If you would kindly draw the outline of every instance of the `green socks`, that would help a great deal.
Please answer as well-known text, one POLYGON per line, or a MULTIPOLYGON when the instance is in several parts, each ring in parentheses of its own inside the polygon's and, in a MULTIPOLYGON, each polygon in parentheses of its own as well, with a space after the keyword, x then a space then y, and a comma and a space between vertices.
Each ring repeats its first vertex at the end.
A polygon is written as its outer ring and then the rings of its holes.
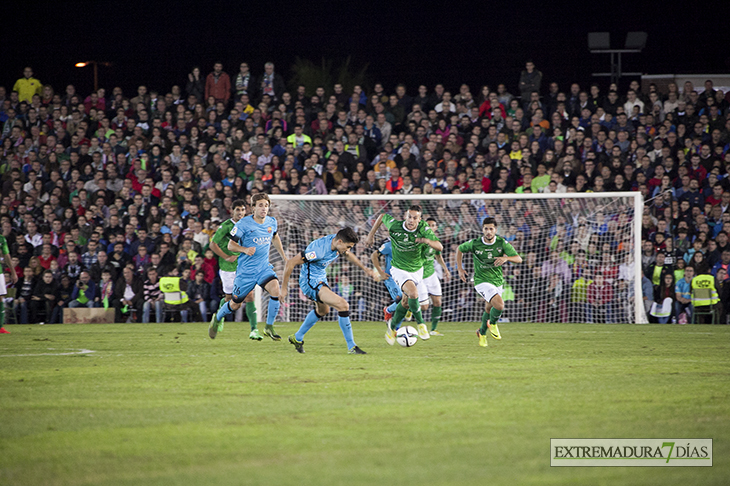
POLYGON ((5 323, 5 311, 4 296, 0 296, 0 327, 3 327, 5 323))
POLYGON ((502 310, 498 310, 494 307, 492 307, 489 313, 489 319, 492 324, 497 324, 500 316, 502 315, 502 310))
POLYGON ((487 323, 489 322, 489 318, 490 314, 485 311, 482 316, 481 325, 479 332, 483 335, 486 335, 487 331, 487 323))
POLYGON ((397 305, 394 315, 391 321, 391 329, 395 329, 395 327, 402 322, 405 317, 407 313, 407 309, 401 304, 397 305))
POLYGON ((434 307, 432 308, 431 317, 431 321, 432 325, 431 330, 434 331, 436 330, 442 313, 442 307, 438 306, 440 307, 434 307))
POLYGON ((254 302, 247 302, 245 307, 245 311, 249 321, 251 330, 257 329, 257 316, 256 307, 254 302))
POLYGON ((423 324, 423 319, 422 314, 420 309, 420 305, 417 298, 415 299, 409 298, 408 301, 409 309, 413 315, 418 325, 423 324))

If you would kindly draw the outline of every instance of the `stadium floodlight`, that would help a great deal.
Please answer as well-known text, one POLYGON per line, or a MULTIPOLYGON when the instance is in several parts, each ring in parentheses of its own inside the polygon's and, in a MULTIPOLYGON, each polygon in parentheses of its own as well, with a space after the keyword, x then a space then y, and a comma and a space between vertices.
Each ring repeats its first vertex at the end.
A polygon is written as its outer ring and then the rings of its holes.
POLYGON ((625 44, 622 49, 612 49, 610 43, 610 33, 606 32, 592 32, 588 33, 588 44, 589 52, 593 54, 599 54, 606 53, 610 54, 611 60, 611 73, 592 73, 593 76, 601 76, 610 77, 612 83, 618 83, 622 76, 640 76, 644 73, 638 72, 622 72, 622 54, 633 53, 640 53, 646 45, 648 36, 647 32, 635 31, 627 33, 625 44))
MULTIPOLYGON (((352 249, 361 261, 369 263, 371 254, 388 235, 382 233, 376 236, 376 248, 365 248, 364 239, 380 213, 402 215, 411 204, 421 204, 424 218, 432 216, 438 221, 440 238, 444 246, 443 257, 448 266, 453 265, 457 244, 481 236, 481 220, 488 215, 497 218, 499 235, 508 239, 523 256, 523 264, 505 266, 505 318, 511 321, 550 322, 647 322, 641 295, 641 223, 644 204, 642 195, 637 192, 604 192, 600 193, 474 194, 426 195, 271 195, 272 206, 270 215, 278 219, 278 233, 289 258, 303 251, 310 242, 319 237, 334 233, 346 226, 354 228, 362 240, 352 249), (599 274, 611 287, 614 296, 609 303, 591 306, 589 281, 599 274), (562 262, 548 262, 558 255, 564 262, 570 262, 571 276, 566 275, 562 262), (559 274, 552 271, 556 263, 564 270, 559 274)), ((391 302, 384 285, 371 279, 342 259, 328 268, 328 280, 349 303, 353 321, 383 320, 382 309, 391 302)), ((443 283, 443 321, 479 321, 484 307, 472 286, 461 282, 455 269, 451 268, 452 280, 443 283)), ((312 305, 298 289, 298 278, 292 277, 287 300, 282 305, 280 319, 289 322, 302 321, 312 305)), ((271 261, 278 276, 283 270, 283 264, 277 252, 271 252, 271 261)), ((256 301, 260 316, 268 304, 257 286, 256 301)), ((472 259, 465 254, 465 264, 468 269, 472 259)), ((337 320, 334 313, 323 320, 337 320)), ((443 271, 439 265, 435 271, 439 274, 443 271)))
POLYGON ((93 67, 93 72, 94 92, 98 92, 98 65, 107 66, 107 67, 113 64, 109 62, 100 62, 92 60, 90 61, 86 61, 78 62, 74 64, 75 67, 80 68, 86 67, 90 65, 93 67))

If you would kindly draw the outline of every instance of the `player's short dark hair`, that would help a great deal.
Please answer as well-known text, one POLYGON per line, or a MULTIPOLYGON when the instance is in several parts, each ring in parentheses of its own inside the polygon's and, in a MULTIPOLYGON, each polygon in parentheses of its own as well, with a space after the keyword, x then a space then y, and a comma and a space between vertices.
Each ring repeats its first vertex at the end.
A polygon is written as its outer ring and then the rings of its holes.
POLYGON ((348 227, 342 229, 337 233, 335 238, 340 240, 346 243, 355 243, 355 244, 359 242, 359 237, 352 228, 348 227))
POLYGON ((487 217, 483 219, 482 226, 486 226, 485 225, 491 224, 496 226, 496 222, 495 218, 491 217, 487 217))
POLYGON ((431 221, 432 221, 436 223, 438 223, 436 219, 434 217, 430 216, 426 219, 426 221, 427 223, 431 221))
POLYGON ((420 205, 413 205, 409 207, 409 211, 412 210, 423 213, 422 212, 422 209, 420 205))
POLYGON ((236 199, 238 200, 233 201, 231 208, 232 209, 234 209, 238 207, 245 207, 246 205, 245 201, 241 199, 236 199))

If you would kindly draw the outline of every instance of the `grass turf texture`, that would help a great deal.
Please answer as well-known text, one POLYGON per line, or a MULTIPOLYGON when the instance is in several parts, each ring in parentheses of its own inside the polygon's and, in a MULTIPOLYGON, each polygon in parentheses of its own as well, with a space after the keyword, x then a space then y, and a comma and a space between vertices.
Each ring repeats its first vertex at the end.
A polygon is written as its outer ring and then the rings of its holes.
MULTIPOLYGON (((356 341, 369 355, 348 355, 337 323, 319 323, 305 338, 305 355, 298 354, 288 342, 250 342, 248 324, 228 324, 215 341, 208 339, 205 324, 124 325, 8 326, 13 333, 0 338, 0 409, 0 484, 13 485, 368 484, 544 484, 548 485, 683 484, 728 484, 730 448, 730 326, 501 324, 502 342, 489 338, 489 348, 478 348, 473 324, 441 324, 445 337, 434 337, 409 349, 385 344, 383 323, 354 323, 356 341), (550 438, 614 438, 714 438, 714 467, 634 468, 550 468, 550 438), (90 354, 50 355, 92 349, 90 354)), ((279 324, 276 328, 283 337, 296 331, 296 324, 279 324)))

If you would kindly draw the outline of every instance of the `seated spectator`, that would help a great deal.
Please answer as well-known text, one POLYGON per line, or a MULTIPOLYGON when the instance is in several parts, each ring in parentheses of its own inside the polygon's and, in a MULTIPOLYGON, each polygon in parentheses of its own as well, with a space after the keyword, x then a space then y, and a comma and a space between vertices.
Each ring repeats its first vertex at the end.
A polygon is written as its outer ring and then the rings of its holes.
POLYGON ((73 291, 68 306, 70 308, 84 307, 91 308, 97 307, 95 301, 97 294, 97 284, 92 280, 89 272, 84 270, 80 274, 73 291))

